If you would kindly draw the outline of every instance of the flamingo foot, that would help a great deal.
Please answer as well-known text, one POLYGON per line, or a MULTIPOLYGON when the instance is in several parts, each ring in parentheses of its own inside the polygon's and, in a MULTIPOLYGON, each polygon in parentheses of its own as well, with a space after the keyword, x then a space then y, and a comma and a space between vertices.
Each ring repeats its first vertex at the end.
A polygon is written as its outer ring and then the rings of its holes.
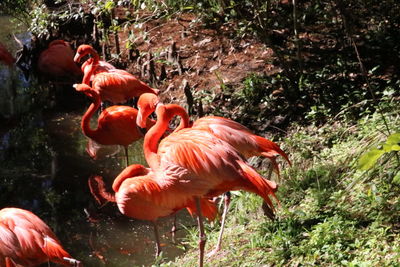
POLYGON ((217 254, 219 251, 220 253, 221 247, 216 246, 214 249, 206 254, 206 258, 210 258, 217 254))

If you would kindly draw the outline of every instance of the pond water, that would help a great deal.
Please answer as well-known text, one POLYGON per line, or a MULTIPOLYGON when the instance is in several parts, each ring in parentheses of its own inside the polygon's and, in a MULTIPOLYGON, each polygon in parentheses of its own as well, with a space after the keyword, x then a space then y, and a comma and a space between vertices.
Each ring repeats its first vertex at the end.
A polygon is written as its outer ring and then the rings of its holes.
MULTIPOLYGON (((0 183, 0 207, 20 207, 34 212, 53 229, 65 248, 73 257, 82 261, 85 266, 149 266, 155 262, 155 247, 153 229, 151 223, 131 219, 120 214, 115 204, 110 203, 99 209, 90 193, 87 184, 89 176, 95 174, 103 176, 107 184, 111 185, 113 180, 125 167, 123 149, 113 151, 116 155, 102 156, 96 160, 91 159, 85 150, 88 140, 81 131, 80 126, 81 116, 90 104, 84 95, 79 94, 68 84, 58 84, 39 82, 32 74, 28 80, 17 68, 8 68, 0 64, 0 183)), ((184 252, 181 243, 186 231, 182 230, 177 232, 176 244, 171 236, 172 218, 165 218, 160 221, 160 230, 163 249, 163 257, 170 260, 184 252)), ((142 149, 142 143, 132 144, 129 151, 131 163, 145 164, 142 149)), ((15 44, 6 31, 13 31, 12 27, 1 27, 0 42, 6 43, 8 47, 15 47, 15 44)), ((187 225, 195 225, 195 221, 183 210, 178 215, 178 229, 180 223, 187 225)), ((8 18, 0 17, 2 25, 8 22, 8 18)))

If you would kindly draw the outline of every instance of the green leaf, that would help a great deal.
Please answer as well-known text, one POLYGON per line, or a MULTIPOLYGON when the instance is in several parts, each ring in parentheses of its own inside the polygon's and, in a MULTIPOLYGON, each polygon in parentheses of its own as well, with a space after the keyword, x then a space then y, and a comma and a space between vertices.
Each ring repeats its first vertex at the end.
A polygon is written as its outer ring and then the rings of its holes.
POLYGON ((396 184, 400 185, 400 172, 398 172, 393 179, 392 182, 396 184))
POLYGON ((376 149, 372 149, 361 156, 358 162, 358 168, 362 170, 367 170, 373 167, 378 159, 386 152, 384 150, 376 149))
POLYGON ((400 145, 400 133, 397 133, 390 135, 387 140, 386 143, 386 144, 391 145, 400 145))
POLYGON ((383 149, 385 152, 400 151, 400 145, 396 144, 383 144, 383 149))

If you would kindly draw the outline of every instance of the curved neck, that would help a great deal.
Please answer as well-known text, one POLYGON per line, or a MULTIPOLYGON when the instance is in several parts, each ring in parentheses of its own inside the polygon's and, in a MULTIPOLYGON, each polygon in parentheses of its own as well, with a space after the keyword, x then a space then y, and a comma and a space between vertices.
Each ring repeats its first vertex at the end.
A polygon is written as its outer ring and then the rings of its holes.
POLYGON ((82 82, 83 83, 89 85, 90 85, 90 80, 95 70, 95 69, 99 63, 100 58, 99 57, 98 53, 93 49, 92 49, 86 54, 90 54, 91 56, 92 57, 87 60, 89 64, 87 68, 86 67, 85 70, 84 76, 82 82), (86 70, 87 69, 87 72, 86 70))
POLYGON ((90 128, 90 121, 95 112, 97 111, 100 106, 101 103, 99 95, 95 92, 93 94, 94 100, 85 113, 82 118, 81 125, 82 130, 85 135, 92 139, 96 139, 97 135, 97 129, 94 130, 90 128))
MULTIPOLYGON (((152 170, 156 170, 159 166, 160 162, 159 163, 158 147, 158 143, 160 139, 168 128, 169 123, 174 116, 180 116, 184 122, 185 121, 189 121, 188 115, 185 110, 181 106, 174 104, 169 104, 165 105, 159 105, 156 110, 157 120, 156 124, 149 130, 144 139, 143 148, 146 160, 152 170)), ((182 125, 186 126, 186 122, 182 125)))
POLYGON ((179 106, 178 105, 179 109, 178 108, 175 110, 176 114, 175 115, 179 116, 181 119, 180 123, 177 128, 173 131, 175 132, 179 131, 184 128, 188 128, 190 127, 189 116, 185 109, 183 107, 179 106))
POLYGON ((124 169, 115 179, 112 186, 114 192, 118 192, 119 189, 122 183, 127 179, 138 176, 143 176, 148 174, 149 170, 142 165, 136 164, 132 164, 124 169))

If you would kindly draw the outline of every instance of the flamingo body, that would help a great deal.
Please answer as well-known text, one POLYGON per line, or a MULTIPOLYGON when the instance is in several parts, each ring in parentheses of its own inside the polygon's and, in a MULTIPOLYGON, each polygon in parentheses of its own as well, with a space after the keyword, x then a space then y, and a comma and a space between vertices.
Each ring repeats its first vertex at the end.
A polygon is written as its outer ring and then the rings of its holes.
POLYGON ((256 182, 261 184, 264 189, 260 190, 252 182, 246 172, 250 172, 253 176, 256 172, 249 167, 233 146, 222 140, 217 138, 209 132, 201 130, 188 128, 172 134, 160 142, 157 153, 159 160, 159 165, 158 170, 163 178, 163 183, 175 183, 179 192, 186 192, 194 196, 201 196, 212 197, 217 196, 227 191, 236 190, 244 190, 256 193, 270 201, 267 195, 268 193, 272 194, 276 191, 277 187, 275 183, 263 179, 260 175, 255 175, 262 180, 256 182))
MULTIPOLYGON (((112 202, 116 202, 121 213, 129 217, 144 220, 156 221, 159 217, 164 217, 170 215, 183 208, 188 208, 191 213, 195 212, 193 200, 186 197, 180 198, 179 192, 173 189, 166 191, 158 182, 157 178, 152 170, 141 165, 134 164, 125 168, 115 179, 112 186, 114 193, 109 193, 105 191, 103 182, 100 176, 91 177, 89 180, 89 186, 93 195, 100 204, 105 199, 112 202)), ((213 220, 217 213, 214 203, 207 199, 202 199, 202 211, 208 219, 213 220)))
POLYGON ((73 60, 74 56, 74 53, 68 42, 61 40, 54 40, 49 44, 48 48, 41 53, 39 57, 37 65, 40 72, 47 75, 59 78, 74 78, 81 77, 82 73, 81 69, 77 66, 73 60))
POLYGON ((102 111, 98 119, 98 125, 96 133, 93 137, 98 143, 105 145, 112 145, 119 144, 117 145, 127 146, 132 143, 142 138, 143 134, 139 130, 136 125, 137 110, 134 108, 126 106, 112 106, 102 111))
POLYGON ((63 257, 70 258, 72 257, 65 251, 55 235, 52 231, 41 219, 31 212, 22 209, 14 208, 5 208, 0 211, 0 266, 36 266, 42 263, 50 261, 67 266, 71 264, 63 257))
POLYGON ((8 66, 12 66, 15 63, 16 59, 14 57, 1 42, 0 44, 0 62, 2 62, 8 66))
POLYGON ((134 97, 139 97, 141 94, 146 93, 158 94, 158 90, 152 88, 128 72, 123 70, 117 69, 113 69, 106 72, 102 72, 97 74, 93 77, 92 84, 93 89, 99 92, 100 96, 102 100, 107 100, 113 103, 123 103, 130 99, 134 97))

